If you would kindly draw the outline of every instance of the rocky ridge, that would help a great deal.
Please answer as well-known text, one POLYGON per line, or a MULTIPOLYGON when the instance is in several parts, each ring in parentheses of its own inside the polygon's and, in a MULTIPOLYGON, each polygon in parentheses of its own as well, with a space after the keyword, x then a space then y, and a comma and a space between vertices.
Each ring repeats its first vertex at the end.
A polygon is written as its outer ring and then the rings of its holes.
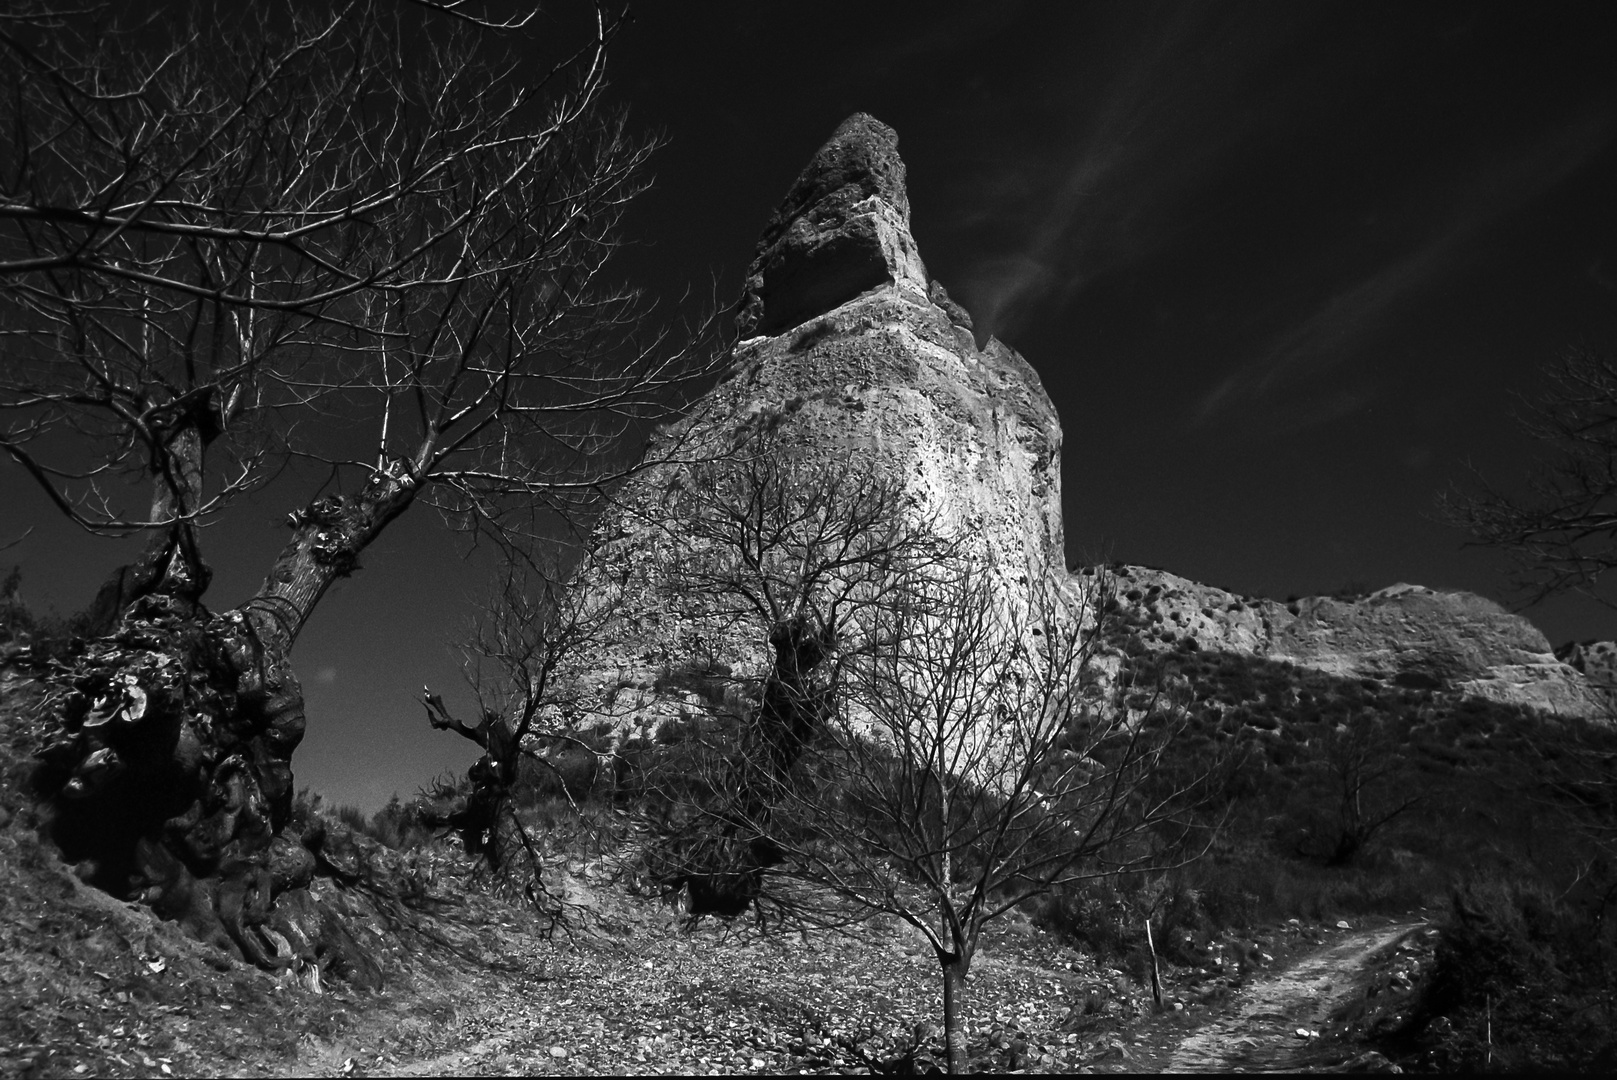
MULTIPOLYGON (((654 464, 629 483, 598 527, 578 589, 616 603, 619 611, 583 673, 585 711, 622 729, 632 717, 645 727, 704 706, 697 694, 670 677, 698 651, 723 670, 761 672, 760 636, 733 627, 683 625, 665 603, 671 583, 657 579, 659 554, 681 540, 671 534, 668 511, 695 461, 720 459, 760 444, 831 469, 855 462, 902 486, 917 517, 980 539, 991 562, 1002 568, 1063 565, 1059 417, 1030 364, 992 336, 979 347, 968 315, 927 272, 910 229, 905 170, 892 129, 863 113, 842 123, 799 176, 763 230, 737 311, 738 336, 726 375, 685 419, 659 432, 647 451, 654 464)), ((1597 706, 1581 668, 1562 661, 1530 622, 1479 596, 1399 583, 1357 600, 1314 597, 1284 602, 1236 594, 1159 570, 1127 566, 1118 572, 1117 603, 1148 608, 1156 647, 1194 640, 1197 648, 1261 657, 1354 678, 1435 680, 1461 694, 1563 714, 1587 715, 1597 706)))
POLYGON ((1582 674, 1599 700, 1601 707, 1608 712, 1617 704, 1617 642, 1588 640, 1566 643, 1555 650, 1556 657, 1582 674))
POLYGON ((1189 639, 1198 648, 1287 662, 1338 676, 1447 686, 1459 693, 1564 715, 1589 715, 1597 705, 1583 672, 1558 658, 1545 636, 1527 620, 1476 594, 1398 583, 1353 601, 1312 596, 1284 602, 1237 594, 1153 568, 1126 566, 1116 569, 1118 604, 1147 614, 1157 647, 1173 647, 1189 639))

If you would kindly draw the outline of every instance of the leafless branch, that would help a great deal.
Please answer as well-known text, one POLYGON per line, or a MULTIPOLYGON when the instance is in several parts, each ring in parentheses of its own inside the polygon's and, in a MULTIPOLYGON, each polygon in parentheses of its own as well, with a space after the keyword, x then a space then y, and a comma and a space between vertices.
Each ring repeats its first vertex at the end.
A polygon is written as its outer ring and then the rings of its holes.
POLYGON ((1451 492, 1442 503, 1447 520, 1470 531, 1476 544, 1500 549, 1509 556, 1516 581, 1529 603, 1572 590, 1610 606, 1613 602, 1602 587, 1603 575, 1617 564, 1617 360, 1589 349, 1572 349, 1550 375, 1550 385, 1540 400, 1528 407, 1522 424, 1549 452, 1520 494, 1508 494, 1479 476, 1475 492, 1451 492))
POLYGON ((90 531, 115 533, 208 520, 292 454, 342 464, 358 484, 395 459, 452 519, 498 529, 511 498, 600 489, 632 464, 621 443, 671 407, 713 354, 711 335, 685 348, 643 331, 645 308, 636 294, 605 283, 622 209, 642 188, 651 143, 637 140, 601 105, 606 52, 622 16, 598 7, 589 38, 534 78, 530 11, 499 18, 464 0, 357 1, 229 14, 200 3, 159 28, 112 7, 48 10, 0 23, 0 53, 8 58, 0 110, 0 327, 9 344, 0 383, 0 441, 70 518, 90 531), (216 459, 241 465, 235 480, 219 480, 216 459), (349 452, 366 428, 373 432, 369 454, 349 452), (131 488, 128 476, 146 476, 159 495, 131 488))
POLYGON ((765 441, 752 453, 688 472, 670 495, 668 552, 657 569, 683 618, 726 620, 769 642, 772 653, 746 716, 686 750, 668 801, 682 810, 649 854, 651 876, 688 893, 692 913, 736 914, 753 905, 761 916, 817 926, 849 912, 893 914, 929 939, 945 974, 945 1028, 959 1035, 957 1005, 982 926, 1028 898, 1059 885, 1124 870, 1176 866, 1204 848, 1208 833, 1192 817, 1206 787, 1158 768, 1184 714, 1161 687, 1143 716, 1089 692, 1107 586, 1103 578, 1056 579, 1040 567, 999 567, 969 538, 945 537, 901 487, 860 470, 803 463, 765 441))

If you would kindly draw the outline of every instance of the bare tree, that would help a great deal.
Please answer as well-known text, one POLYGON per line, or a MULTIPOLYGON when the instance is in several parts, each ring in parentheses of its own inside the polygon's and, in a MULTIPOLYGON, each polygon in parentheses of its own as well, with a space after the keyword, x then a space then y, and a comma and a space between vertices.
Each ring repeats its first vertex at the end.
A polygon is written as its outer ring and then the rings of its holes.
MULTIPOLYGON (((1609 352, 1574 347, 1549 374, 1549 386, 1525 419, 1526 430, 1543 443, 1549 458, 1539 463, 1525 495, 1510 495, 1485 482, 1481 493, 1452 493, 1442 505, 1450 522, 1468 530, 1477 544, 1501 549, 1511 558, 1516 580, 1532 602, 1565 592, 1577 592, 1610 607, 1617 606, 1602 585, 1607 572, 1617 567, 1617 359, 1609 352)), ((1617 718, 1610 694, 1592 691, 1592 717, 1554 717, 1531 725, 1527 742, 1534 752, 1526 792, 1536 801, 1548 801, 1586 845, 1567 896, 1580 889, 1589 892, 1594 932, 1602 932, 1606 913, 1617 900, 1617 718)))
POLYGON ((730 725, 694 735, 697 746, 679 758, 678 776, 656 766, 646 781, 653 805, 663 807, 680 825, 651 851, 651 876, 670 891, 685 890, 691 914, 738 915, 759 897, 762 868, 777 858, 770 844, 739 832, 734 821, 767 814, 764 791, 793 769, 834 711, 853 621, 904 576, 939 561, 945 545, 927 528, 912 497, 859 464, 827 464, 764 439, 740 448, 734 457, 688 468, 674 481, 672 499, 657 523, 668 533, 648 571, 657 595, 690 631, 675 647, 706 671, 720 663, 745 712, 730 725))
POLYGON ((1407 739, 1398 739, 1388 727, 1389 720, 1368 710, 1351 715, 1343 726, 1324 735, 1320 768, 1325 782, 1338 799, 1333 831, 1334 835, 1323 848, 1309 853, 1331 866, 1344 866, 1354 861, 1382 828, 1425 801, 1425 794, 1396 790, 1398 777, 1406 775, 1407 739))
MULTIPOLYGON (((1525 420, 1526 430, 1544 443, 1551 457, 1540 464, 1525 496, 1510 496, 1489 485, 1479 494, 1451 494, 1443 504, 1450 521, 1471 531, 1476 543, 1504 550, 1511 558, 1518 581, 1535 601, 1561 592, 1577 592, 1612 606, 1600 589, 1603 575, 1617 565, 1617 358, 1590 348, 1573 348, 1549 374, 1549 386, 1525 420)), ((1544 764, 1539 779, 1569 805, 1595 809, 1595 836, 1603 831, 1597 819, 1609 816, 1617 775, 1598 720, 1593 726, 1574 721, 1550 724, 1532 741, 1544 764)))
POLYGON ((1511 559, 1517 583, 1528 593, 1529 603, 1571 590, 1612 605, 1600 588, 1603 575, 1617 565, 1617 359, 1589 349, 1572 349, 1550 373, 1550 387, 1523 420, 1527 432, 1543 443, 1550 457, 1540 464, 1523 495, 1507 494, 1484 481, 1480 493, 1451 492, 1442 505, 1448 520, 1472 533, 1476 543, 1503 550, 1511 559))
MULTIPOLYGON (((620 23, 601 7, 573 46, 539 37, 538 22, 463 2, 339 0, 238 10, 198 2, 139 19, 122 6, 13 9, 0 19, 0 429, 0 444, 74 523, 96 534, 150 533, 144 556, 112 579, 96 602, 108 637, 87 648, 67 677, 41 783, 57 804, 57 839, 93 880, 124 895, 145 887, 139 851, 165 845, 199 875, 236 865, 244 881, 291 809, 290 756, 304 729, 302 697, 288 654, 327 589, 389 524, 419 500, 438 508, 450 524, 518 545, 547 509, 567 514, 626 467, 623 437, 666 408, 695 355, 637 335, 638 299, 604 278, 622 208, 645 184, 642 167, 651 148, 602 107, 606 50, 620 23), (311 500, 287 516, 293 533, 254 598, 216 618, 200 605, 209 577, 200 531, 244 493, 299 462, 324 476, 311 500)), ((223 903, 230 938, 256 958, 263 950, 247 929, 262 914, 264 889, 244 886, 252 901, 223 903)))
POLYGON ((1178 865, 1194 855, 1192 811, 1202 793, 1197 784, 1164 783, 1157 768, 1184 718, 1160 690, 1138 715, 1112 701, 1097 684, 1093 669, 1106 584, 1095 579, 1058 580, 1039 570, 1001 577, 983 560, 963 560, 948 572, 913 577, 865 628, 843 707, 804 772, 814 783, 781 783, 773 794, 774 839, 783 851, 779 874, 826 888, 872 912, 894 914, 926 936, 939 962, 943 989, 943 1023, 950 1071, 966 1068, 962 1010, 965 979, 985 925, 1027 900, 1058 887, 1120 872, 1178 865))
POLYGON ((1167 783, 1156 769, 1183 717, 1159 691, 1142 713, 1109 701, 1094 668, 1106 584, 1096 579, 1058 580, 1042 569, 1006 573, 965 540, 943 536, 896 487, 866 475, 789 467, 763 456, 688 485, 697 534, 669 564, 669 586, 703 607, 744 617, 751 633, 768 636, 774 652, 739 731, 722 732, 707 749, 685 821, 654 851, 653 874, 689 888, 693 913, 738 914, 747 907, 802 924, 891 913, 924 933, 940 963, 950 1067, 963 1069, 962 989, 984 925, 1027 899, 1064 884, 1130 869, 1174 866, 1188 857, 1189 814, 1202 791, 1195 782, 1167 783))
POLYGON ((593 576, 593 590, 571 589, 553 561, 516 558, 507 562, 499 587, 486 599, 463 647, 465 679, 476 696, 479 720, 470 725, 453 716, 439 695, 424 687, 422 700, 432 728, 451 731, 477 744, 485 752, 467 771, 470 790, 447 806, 432 808, 432 824, 458 831, 468 854, 480 859, 490 871, 519 886, 528 900, 558 923, 564 915, 563 899, 545 885, 546 840, 530 829, 517 808, 523 782, 532 787, 536 771, 549 770, 568 799, 567 780, 549 753, 566 744, 593 755, 594 748, 578 737, 575 701, 563 675, 570 663, 599 642, 602 630, 616 616, 620 593, 604 575, 593 576))

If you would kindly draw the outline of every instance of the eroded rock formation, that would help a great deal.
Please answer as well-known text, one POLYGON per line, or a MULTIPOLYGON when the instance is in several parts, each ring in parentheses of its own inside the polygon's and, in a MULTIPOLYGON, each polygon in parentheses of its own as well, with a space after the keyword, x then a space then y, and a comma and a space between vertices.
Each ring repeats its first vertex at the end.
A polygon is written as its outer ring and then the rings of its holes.
MULTIPOLYGON (((777 445, 814 461, 860 463, 904 486, 920 515, 979 539, 999 567, 1062 566, 1060 421, 1035 372, 1015 351, 992 338, 977 346, 969 317, 927 273, 910 230, 904 167, 892 129, 859 113, 840 126, 797 179, 763 231, 738 310, 739 337, 728 374, 687 419, 660 434, 652 451, 688 461, 732 453, 767 432, 777 445)), ((1563 714, 1588 714, 1592 700, 1584 674, 1558 659, 1533 624, 1476 595, 1398 584, 1352 602, 1319 596, 1288 602, 1238 595, 1158 570, 1128 566, 1118 584, 1119 604, 1149 606, 1161 614, 1161 643, 1191 637, 1201 649, 1266 657, 1345 676, 1387 678, 1418 671, 1461 693, 1563 714)), ((668 609, 653 571, 660 545, 678 544, 665 515, 685 476, 682 465, 663 465, 641 474, 598 530, 586 588, 623 582, 619 626, 593 657, 582 704, 589 713, 645 728, 705 703, 674 675, 698 653, 726 670, 750 664, 761 678, 767 651, 722 627, 692 627, 668 609)))
MULTIPOLYGON (((910 232, 904 167, 892 129, 858 113, 841 125, 794 183, 762 234, 737 314, 739 335, 726 376, 685 420, 660 433, 649 452, 686 462, 722 459, 768 439, 773 450, 831 470, 854 466, 903 490, 912 514, 940 531, 971 535, 1000 568, 1061 565, 1060 421, 1034 370, 1015 351, 991 337, 979 348, 968 315, 928 276, 910 232)), ((656 571, 660 551, 682 542, 666 528, 668 508, 688 478, 688 465, 671 463, 648 469, 627 487, 596 533, 591 565, 579 587, 622 589, 621 618, 589 662, 583 708, 599 716, 653 723, 694 702, 689 691, 669 684, 669 669, 691 661, 692 641, 725 668, 768 667, 767 634, 734 635, 724 626, 693 627, 669 612, 656 571)))
POLYGON ((1582 674, 1596 696, 1601 708, 1609 715, 1617 708, 1617 642, 1589 640, 1568 643, 1556 649, 1555 656, 1582 674))
POLYGON ((1314 596, 1286 602, 1236 594, 1156 569, 1128 565, 1118 570, 1118 604, 1141 609, 1152 617, 1158 645, 1172 647, 1188 637, 1199 649, 1262 657, 1352 678, 1433 680, 1460 693, 1566 715, 1588 715, 1595 705, 1584 674, 1556 657, 1544 635, 1527 620, 1482 597, 1466 592, 1445 592, 1408 584, 1395 584, 1353 601, 1314 596))
POLYGON ((897 151, 897 137, 893 130, 866 114, 855 114, 842 124, 805 169, 765 227, 748 278, 736 323, 742 338, 780 334, 836 308, 870 290, 897 283, 926 294, 928 279, 910 233, 905 167, 897 151))

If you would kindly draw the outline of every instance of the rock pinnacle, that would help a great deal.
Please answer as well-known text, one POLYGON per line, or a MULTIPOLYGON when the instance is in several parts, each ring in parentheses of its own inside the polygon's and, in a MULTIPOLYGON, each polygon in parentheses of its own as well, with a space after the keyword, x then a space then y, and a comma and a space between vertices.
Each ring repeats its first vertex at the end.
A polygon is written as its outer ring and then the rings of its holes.
POLYGON ((892 128, 861 112, 846 119, 813 157, 764 228, 737 315, 740 336, 774 335, 795 327, 867 291, 891 283, 915 288, 924 296, 929 285, 909 228, 909 206, 905 185, 905 166, 897 151, 898 137, 892 128))

